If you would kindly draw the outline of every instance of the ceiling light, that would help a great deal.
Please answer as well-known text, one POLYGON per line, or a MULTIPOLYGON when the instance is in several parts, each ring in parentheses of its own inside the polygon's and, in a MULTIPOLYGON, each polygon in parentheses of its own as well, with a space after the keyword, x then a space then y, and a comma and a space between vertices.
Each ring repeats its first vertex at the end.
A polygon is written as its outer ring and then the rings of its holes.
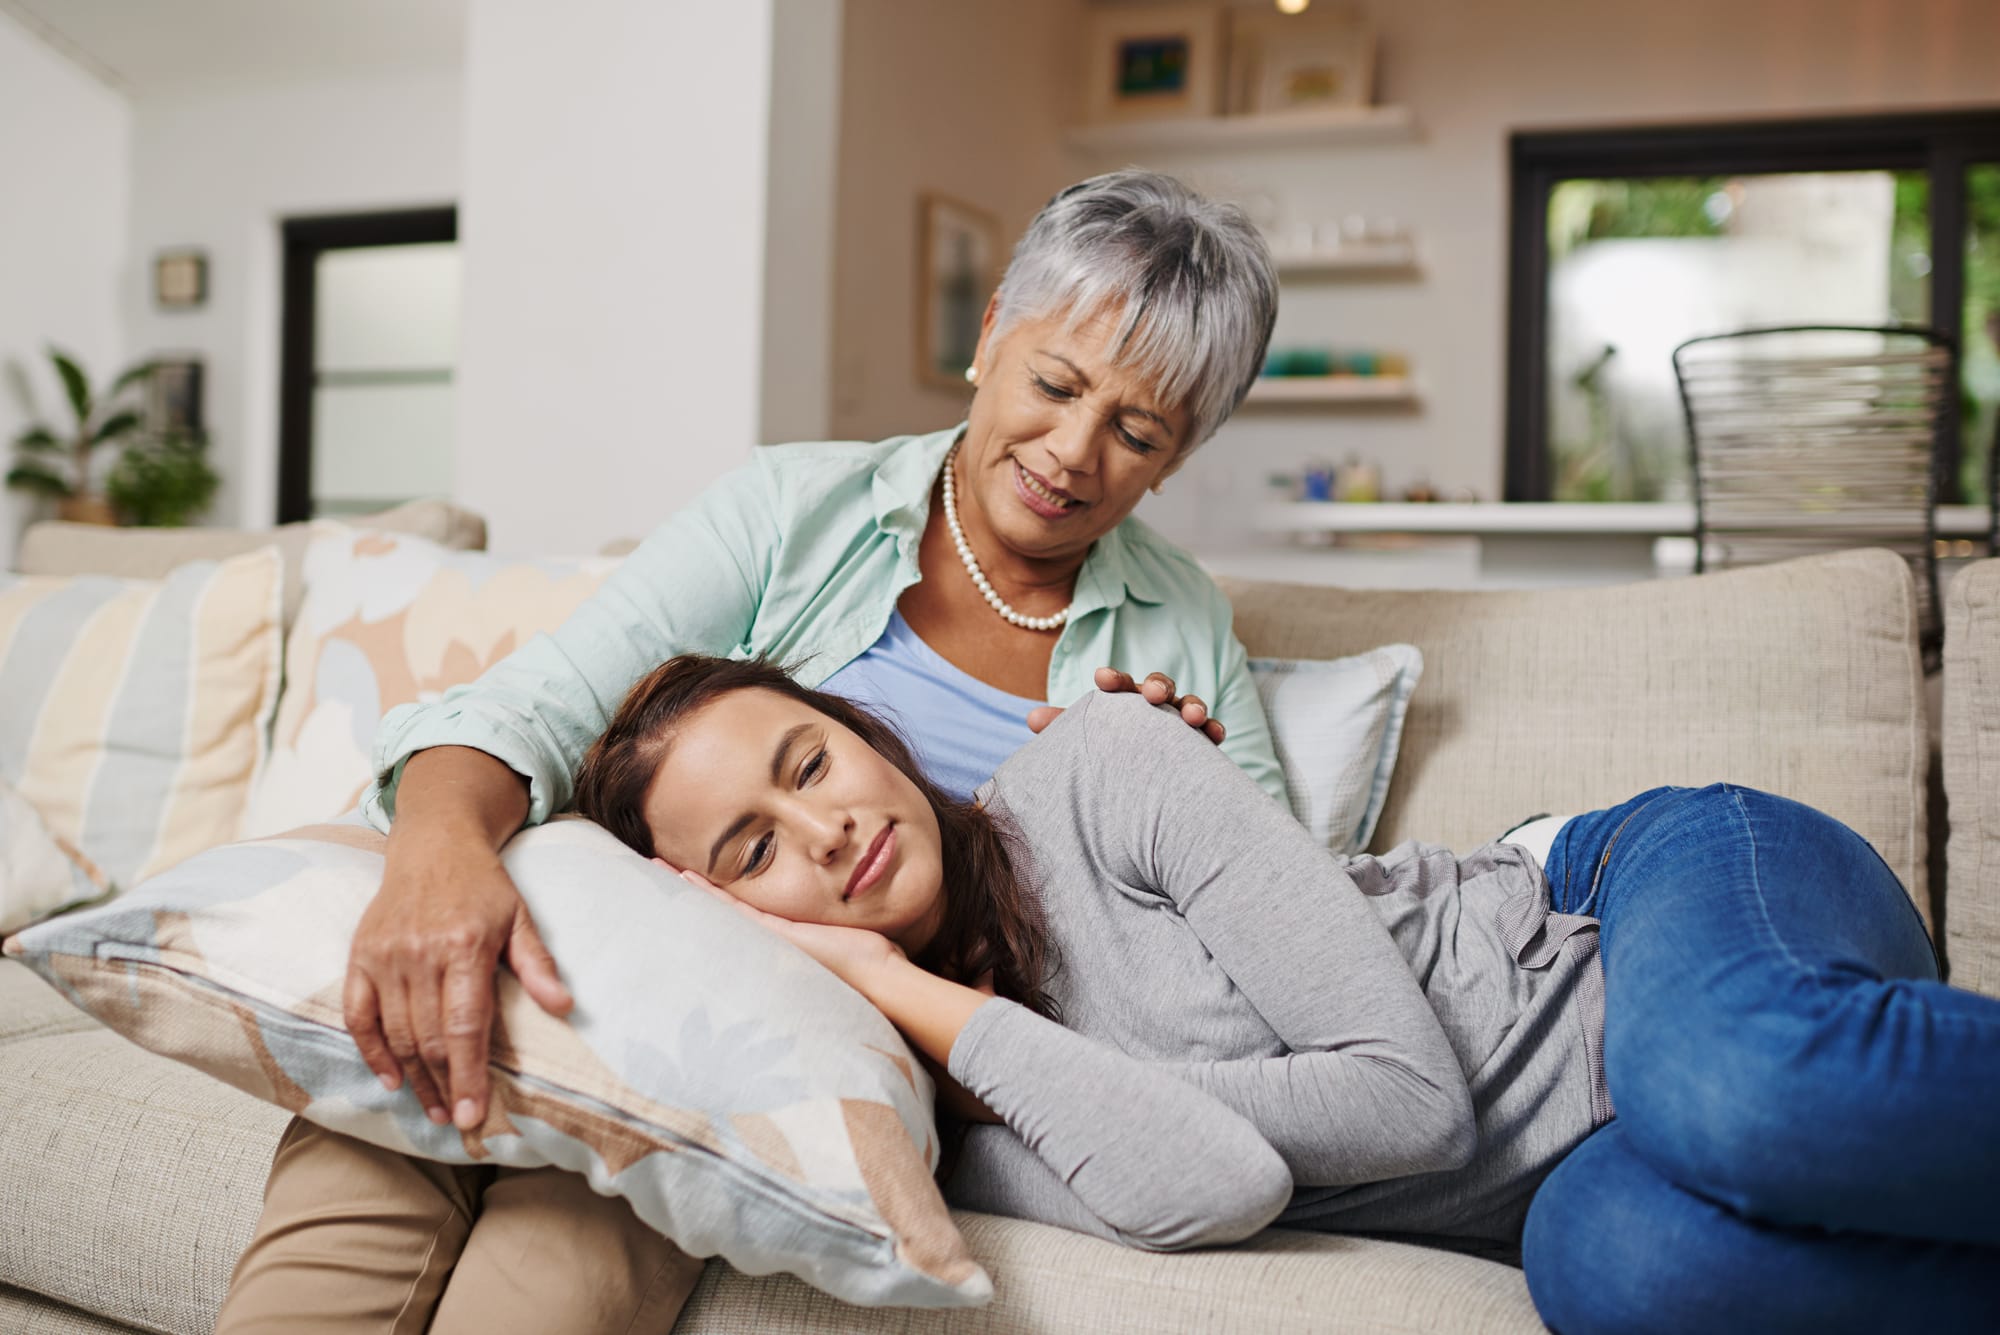
POLYGON ((1290 15, 1296 15, 1306 10, 1311 0, 1275 0, 1277 9, 1282 13, 1290 15))

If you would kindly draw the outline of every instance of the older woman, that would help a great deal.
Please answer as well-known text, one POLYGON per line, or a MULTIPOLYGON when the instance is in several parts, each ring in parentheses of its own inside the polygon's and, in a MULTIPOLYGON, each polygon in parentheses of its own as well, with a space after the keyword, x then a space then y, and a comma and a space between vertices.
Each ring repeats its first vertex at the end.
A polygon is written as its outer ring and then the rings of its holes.
MULTIPOLYGON (((529 644, 472 685, 390 715, 379 736, 368 815, 391 830, 385 879, 353 942, 344 1009, 361 1051, 391 1090, 406 1084, 436 1122, 482 1123, 495 967, 503 958, 542 1007, 561 1015, 571 1001, 496 853, 507 837, 569 804, 576 766, 634 680, 676 654, 763 655, 792 664, 801 681, 892 712, 915 743, 926 772, 948 791, 967 796, 1064 703, 1097 687, 1170 700, 1272 795, 1283 783, 1226 600, 1192 560, 1131 517, 1230 416, 1259 371, 1275 316, 1277 287, 1266 247, 1242 215, 1156 173, 1118 172, 1065 189, 1030 224, 986 313, 971 375, 977 390, 962 427, 872 444, 814 444, 766 449, 666 522, 559 632, 529 644), (1142 686, 1124 673, 1105 664, 1151 671, 1142 686)), ((441 1330, 491 1319, 450 1270, 478 1270, 513 1326, 552 1330, 626 1329, 637 1313, 674 1312, 696 1270, 629 1215, 558 1170, 477 1180, 296 1124, 279 1150, 260 1231, 240 1265, 223 1328, 247 1328, 259 1313, 299 1307, 300 1283, 344 1257, 304 1305, 318 1311, 405 1311, 441 1330), (481 1257, 557 1221, 589 1263, 537 1266, 539 1300, 506 1264, 481 1257)))

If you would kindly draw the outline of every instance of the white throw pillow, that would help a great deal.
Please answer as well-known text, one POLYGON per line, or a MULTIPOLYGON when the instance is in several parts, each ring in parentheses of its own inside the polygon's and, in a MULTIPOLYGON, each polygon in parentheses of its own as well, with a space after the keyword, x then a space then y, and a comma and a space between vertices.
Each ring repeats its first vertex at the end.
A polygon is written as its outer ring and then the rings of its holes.
POLYGON ((360 822, 322 825, 208 851, 105 906, 54 919, 8 940, 8 949, 112 1030, 319 1124, 380 1146, 442 1162, 564 1167, 585 1174, 597 1192, 625 1197, 643 1220, 696 1256, 719 1254, 748 1274, 785 1270, 851 1303, 945 1307, 987 1302, 992 1283, 967 1250, 932 1177, 939 1155, 929 1079, 887 1020, 860 995, 800 951, 620 844, 595 824, 570 816, 520 833, 505 846, 504 860, 577 1001, 567 1019, 548 1016, 503 969, 490 1070, 494 1089, 485 1125, 470 1131, 431 1124, 409 1091, 385 1092, 343 1026, 342 985, 353 931, 381 881, 386 837, 360 822))
POLYGON ((1409 701, 1424 667, 1421 653, 1413 645, 1392 644, 1350 657, 1331 660, 1250 659, 1249 666, 1269 722, 1294 816, 1334 853, 1353 854, 1365 851, 1386 801, 1409 701))

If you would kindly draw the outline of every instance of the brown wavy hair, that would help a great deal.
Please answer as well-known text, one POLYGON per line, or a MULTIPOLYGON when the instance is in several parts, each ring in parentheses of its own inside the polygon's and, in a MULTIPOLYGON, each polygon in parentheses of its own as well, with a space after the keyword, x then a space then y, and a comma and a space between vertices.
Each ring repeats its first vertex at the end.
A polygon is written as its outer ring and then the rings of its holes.
POLYGON ((931 972, 970 985, 990 976, 994 992, 1060 1023, 1060 1008, 1044 988, 1057 966, 1055 950, 1040 905, 1020 875, 1014 833, 977 804, 953 799, 922 773, 907 743, 892 725, 841 697, 802 686, 779 666, 762 659, 738 660, 685 654, 661 664, 632 687, 603 735, 589 749, 576 777, 575 808, 645 857, 656 856, 653 835, 644 817, 645 796, 674 739, 675 731, 705 705, 736 691, 761 688, 788 697, 846 727, 913 782, 935 813, 941 833, 944 908, 939 930, 912 962, 931 972))

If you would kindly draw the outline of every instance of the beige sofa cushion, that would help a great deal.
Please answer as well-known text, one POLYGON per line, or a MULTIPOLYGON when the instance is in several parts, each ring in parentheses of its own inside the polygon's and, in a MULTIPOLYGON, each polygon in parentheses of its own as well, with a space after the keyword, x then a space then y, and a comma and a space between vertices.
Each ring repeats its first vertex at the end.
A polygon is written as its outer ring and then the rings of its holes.
POLYGON ((1983 560, 1956 571, 1945 588, 1944 685, 1942 731, 1944 786, 1950 802, 1947 858, 1950 891, 1944 933, 1952 983, 2000 997, 2000 560, 1983 560))
POLYGON ((31 971, 11 960, 0 961, 0 1047, 19 1040, 57 1034, 100 1029, 98 1023, 68 1001, 31 971))
MULTIPOLYGON (((286 571, 283 618, 288 629, 296 615, 302 593, 301 563, 310 535, 310 523, 287 524, 271 530, 212 528, 114 528, 47 520, 30 526, 23 538, 16 569, 25 574, 56 575, 100 574, 123 578, 160 578, 171 568, 195 560, 222 560, 275 542, 283 554, 286 571)), ((487 529, 481 516, 439 500, 421 500, 346 521, 353 527, 413 534, 457 550, 484 550, 487 529)))
MULTIPOLYGON (((26 1296, 32 1292, 109 1321, 175 1335, 211 1332, 235 1260, 254 1228, 268 1165, 286 1115, 195 1071, 150 1054, 83 1020, 87 1033, 55 1033, 48 1022, 68 1006, 18 962, 0 962, 0 1189, 0 1219, 34 1219, 34 1229, 0 1229, 0 1331, 33 1314, 48 1332, 102 1328, 26 1296), (6 1040, 17 1004, 42 1016, 33 1033, 6 1040)), ((1296 1332, 1451 1332, 1455 1335, 1540 1335, 1520 1271, 1494 1262, 1385 1241, 1271 1231, 1235 1248, 1175 1257, 1143 1253, 1035 1224, 958 1211, 952 1217, 997 1285, 987 1308, 933 1311, 849 1307, 785 1275, 754 1277, 712 1263, 675 1335, 785 1335, 789 1332, 896 1332, 900 1335, 1096 1335, 1108 1331, 1197 1330, 1232 1335, 1296 1332)))
POLYGON ((211 1332, 233 1265, 255 1226, 270 1158, 287 1115, 201 1074, 143 1052, 110 1032, 93 1026, 89 1032, 42 1035, 0 1044, 0 1219, 33 1221, 33 1228, 0 1228, 0 1284, 36 1292, 89 1313, 154 1331, 211 1332))
POLYGON ((1495 1262, 1386 1240, 1269 1230, 1231 1248, 1170 1255, 1141 1252, 1055 1228, 962 1211, 954 1216, 976 1258, 994 1275, 997 1296, 989 1307, 952 1312, 870 1311, 844 1306, 787 1277, 751 1277, 711 1264, 677 1325, 673 1335, 1092 1335, 1188 1332, 1221 1335, 1545 1335, 1519 1270, 1495 1262))
POLYGON ((1470 849, 1538 812, 1575 813, 1611 804, 1657 784, 1743 783, 1804 801, 1841 819, 1870 840, 1928 916, 1924 851, 1926 747, 1913 587, 1906 564, 1888 552, 1868 549, 1713 575, 1617 587, 1518 592, 1358 591, 1222 581, 1236 604, 1236 631, 1252 655, 1335 658, 1395 639, 1418 646, 1427 667, 1410 705, 1398 767, 1371 847, 1378 851, 1415 837, 1470 849))
POLYGON ((124 1335, 136 1328, 98 1318, 23 1290, 0 1284, 0 1330, 12 1335, 124 1335))

